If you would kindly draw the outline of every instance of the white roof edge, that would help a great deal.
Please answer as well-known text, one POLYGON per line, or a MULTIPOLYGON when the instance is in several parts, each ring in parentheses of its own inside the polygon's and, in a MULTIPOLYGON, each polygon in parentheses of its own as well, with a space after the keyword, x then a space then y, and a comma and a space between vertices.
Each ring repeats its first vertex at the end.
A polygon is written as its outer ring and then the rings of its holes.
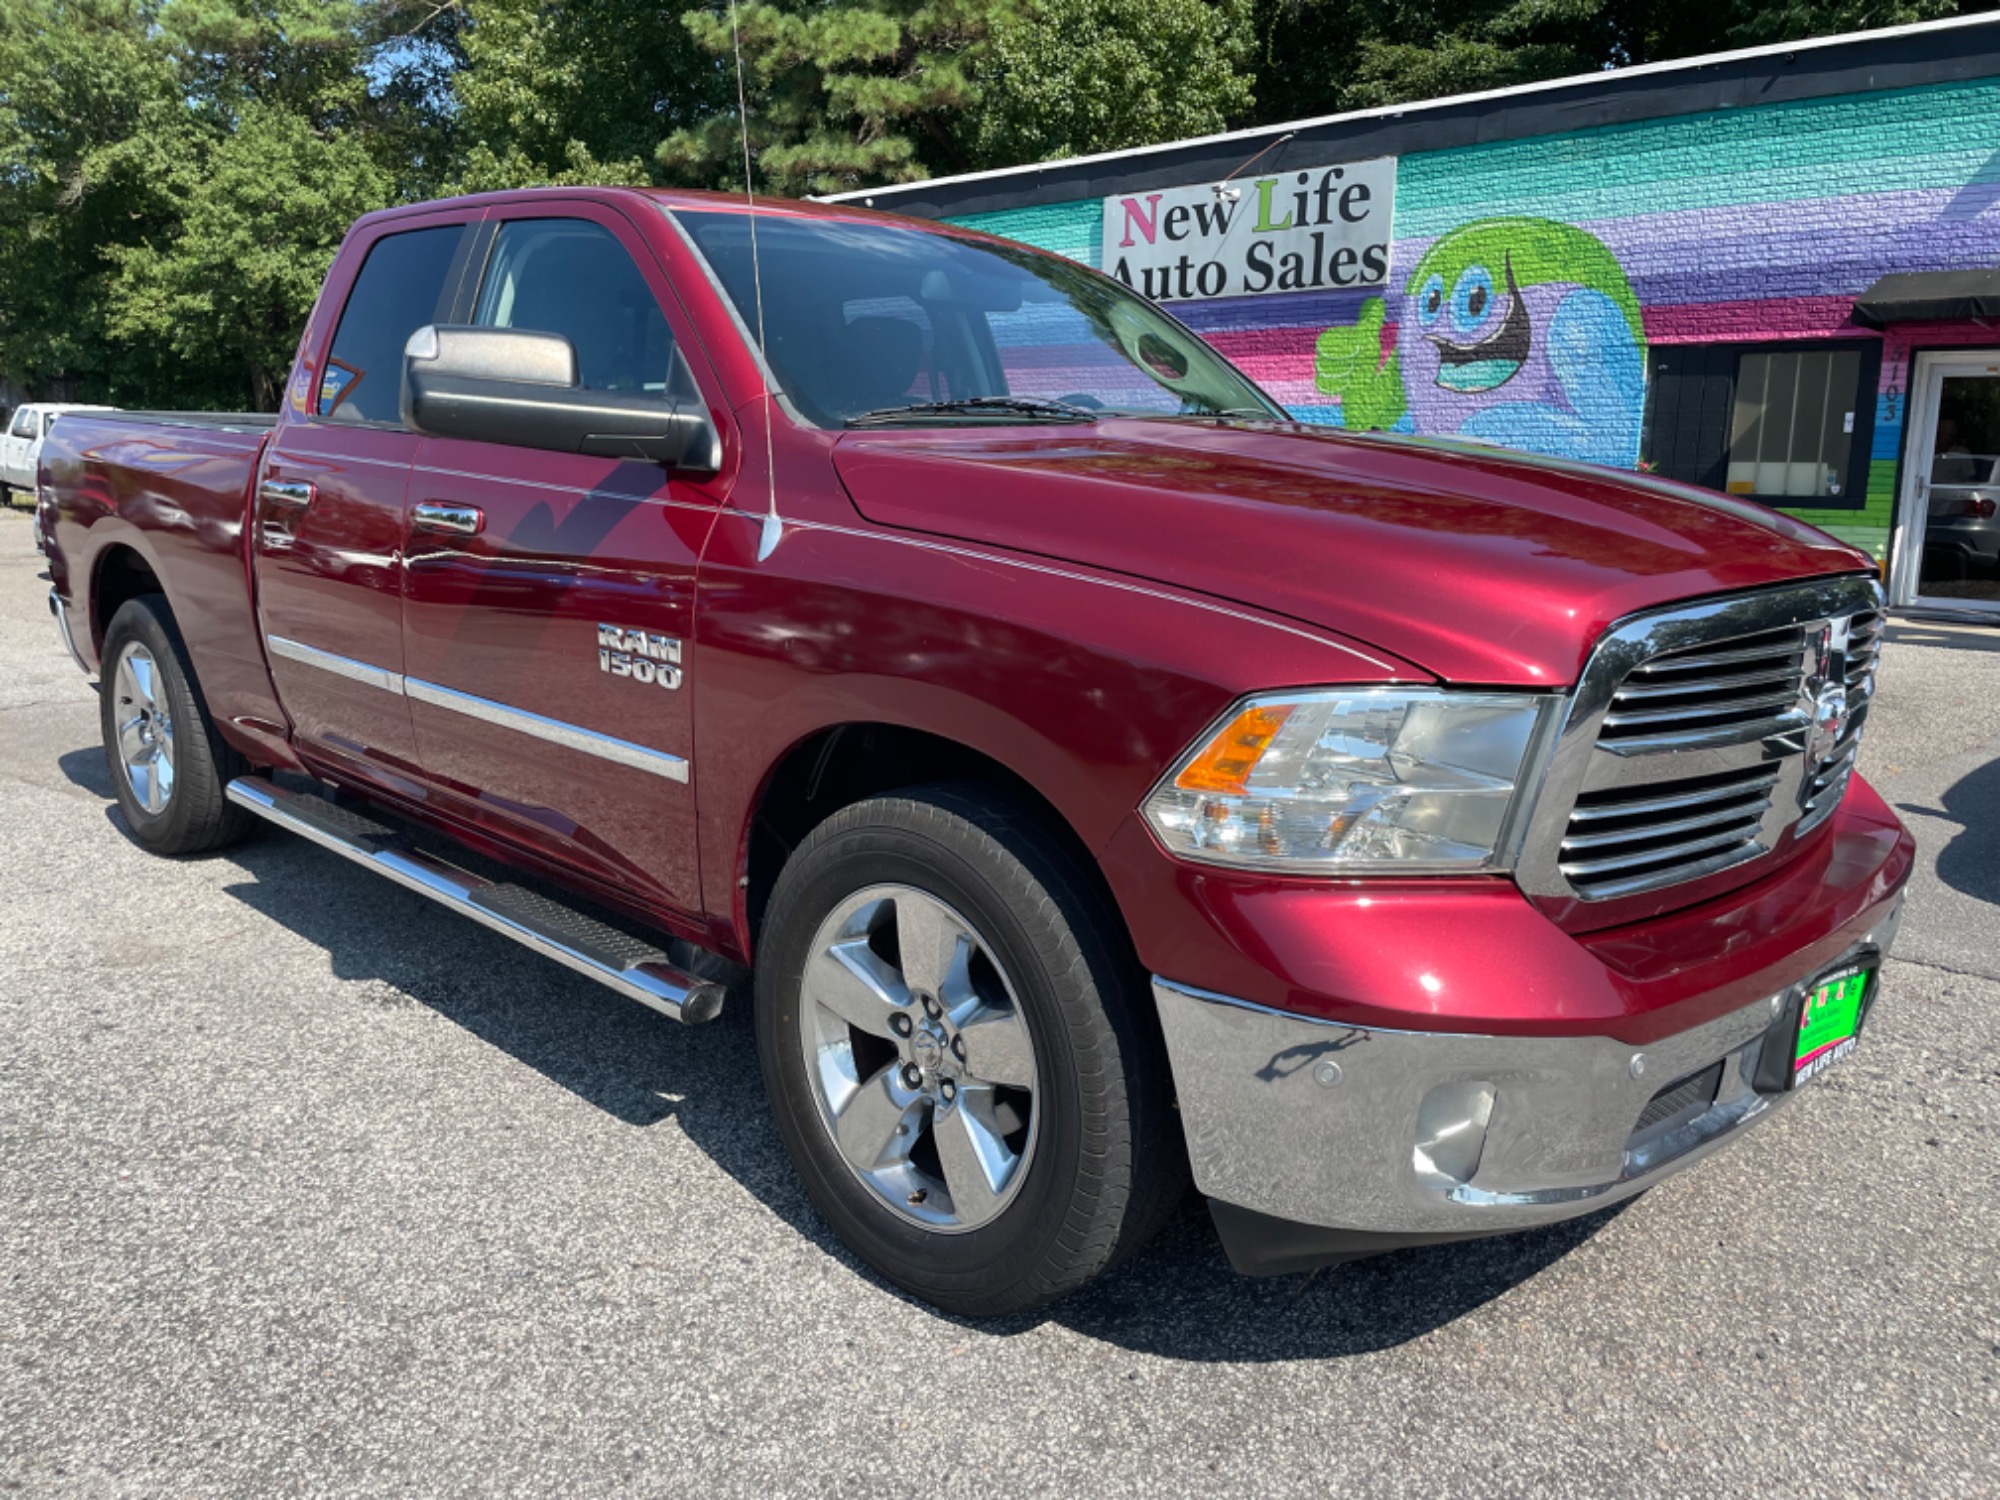
POLYGON ((850 202, 1032 173, 1047 168, 1068 168, 1234 141, 1258 141, 1309 128, 1417 113, 1436 108, 1484 102, 1599 83, 1612 78, 1623 79, 1820 49, 1864 39, 1883 40, 1929 32, 2000 25, 2000 12, 1982 12, 1936 20, 1667 60, 1425 100, 1345 112, 1118 150, 829 194, 811 201, 850 202))

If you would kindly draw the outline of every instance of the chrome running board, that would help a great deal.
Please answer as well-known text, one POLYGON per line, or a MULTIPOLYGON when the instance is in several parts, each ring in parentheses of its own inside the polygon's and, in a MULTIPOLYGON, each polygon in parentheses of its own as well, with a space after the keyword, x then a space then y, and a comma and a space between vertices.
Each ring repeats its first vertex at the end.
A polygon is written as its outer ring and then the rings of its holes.
POLYGON ((724 1003, 725 986, 684 972, 660 949, 523 887, 491 881, 423 852, 402 846, 397 830, 320 796, 286 790, 257 775, 233 779, 225 789, 228 800, 283 828, 296 833, 669 1017, 692 1024, 714 1019, 724 1003))

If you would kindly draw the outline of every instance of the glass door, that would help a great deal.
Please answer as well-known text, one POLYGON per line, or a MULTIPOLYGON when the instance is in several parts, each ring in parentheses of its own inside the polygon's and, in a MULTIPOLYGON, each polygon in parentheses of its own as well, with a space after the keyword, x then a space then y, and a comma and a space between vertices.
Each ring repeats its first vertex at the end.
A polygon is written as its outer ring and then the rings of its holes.
POLYGON ((1913 401, 1895 550, 1894 602, 2000 614, 2000 350, 1917 355, 1912 384, 1913 401))

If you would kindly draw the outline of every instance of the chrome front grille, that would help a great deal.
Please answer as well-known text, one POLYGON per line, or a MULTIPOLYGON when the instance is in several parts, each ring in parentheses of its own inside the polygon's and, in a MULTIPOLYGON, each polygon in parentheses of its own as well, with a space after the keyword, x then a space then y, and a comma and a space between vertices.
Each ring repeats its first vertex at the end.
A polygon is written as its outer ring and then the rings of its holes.
POLYGON ((1871 578, 1844 577, 1658 611, 1620 623, 1598 644, 1580 679, 1522 847, 1517 876, 1531 894, 1602 901, 1659 891, 1754 862, 1831 814, 1840 801, 1857 756, 1883 621, 1881 591, 1871 578))
POLYGON ((1780 776, 1776 767, 1749 767, 1744 770, 1682 780, 1588 791, 1579 796, 1561 845, 1560 870, 1576 893, 1590 899, 1606 899, 1712 873, 1763 853, 1762 832, 1780 776))
POLYGON ((1599 742, 1627 754, 1693 749, 1754 739, 1798 729, 1807 721, 1799 703, 1806 642, 1803 627, 1791 626, 1759 634, 1663 653, 1632 669, 1615 691, 1600 731, 1599 742))

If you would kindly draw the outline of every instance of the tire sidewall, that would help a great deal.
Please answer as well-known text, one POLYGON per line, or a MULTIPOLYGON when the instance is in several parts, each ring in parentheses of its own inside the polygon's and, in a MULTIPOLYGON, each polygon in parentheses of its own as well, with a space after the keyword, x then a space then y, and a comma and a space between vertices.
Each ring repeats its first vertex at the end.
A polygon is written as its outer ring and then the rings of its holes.
POLYGON ((838 828, 786 868, 774 896, 757 965, 756 1026, 760 1061, 780 1132, 814 1198, 843 1237, 894 1279, 932 1297, 956 1284, 971 1292, 1015 1282, 1040 1264, 1071 1214, 1085 1137, 1094 1133, 1071 1042, 1071 1014, 1079 997, 1064 994, 1035 935, 1040 924, 1047 947, 1075 946, 1064 923, 1017 909, 984 866, 983 852, 903 825, 854 822, 838 828), (803 976, 820 923, 844 898, 880 883, 910 885, 945 902, 969 922, 1001 961, 1027 1018, 1037 1062, 1037 1143, 1019 1191, 997 1218, 974 1229, 948 1233, 927 1230, 896 1215, 849 1168, 824 1125, 800 1043, 803 976))
POLYGON ((133 837, 147 848, 175 845, 186 832, 190 798, 184 794, 186 763, 207 731, 206 717, 193 695, 178 645, 164 627, 146 595, 123 604, 106 630, 100 677, 100 715, 103 740, 116 801, 133 837), (164 809, 155 815, 141 807, 125 772, 117 742, 116 680, 118 665, 127 647, 135 642, 145 649, 153 660, 173 721, 175 740, 175 779, 164 809))

